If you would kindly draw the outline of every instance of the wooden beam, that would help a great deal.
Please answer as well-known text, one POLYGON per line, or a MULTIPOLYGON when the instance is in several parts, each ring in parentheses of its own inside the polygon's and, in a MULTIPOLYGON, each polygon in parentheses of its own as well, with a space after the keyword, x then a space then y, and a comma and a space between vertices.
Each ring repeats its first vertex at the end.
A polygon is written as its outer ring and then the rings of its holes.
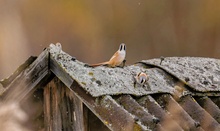
POLYGON ((4 86, 2 87, 7 87, 17 76, 31 64, 38 58, 34 56, 32 56, 28 58, 23 64, 19 66, 13 74, 7 78, 0 81, 0 83, 4 86))
POLYGON ((177 122, 173 120, 169 114, 168 116, 168 113, 163 109, 162 108, 149 94, 148 96, 144 96, 138 99, 137 102, 146 109, 147 109, 148 112, 153 115, 160 119, 160 123, 164 129, 174 131, 174 130, 177 131, 184 130, 176 123, 177 122))
POLYGON ((48 83, 49 80, 51 76, 49 68, 49 53, 46 49, 45 51, 43 51, 35 61, 27 67, 19 74, 18 73, 15 79, 11 81, 11 83, 6 87, 6 91, 1 95, 1 97, 3 100, 4 101, 20 101, 24 98, 27 97, 28 94, 32 94, 29 92, 33 92, 36 88, 34 87, 39 86, 41 86, 47 83, 48 83))
POLYGON ((219 124, 220 122, 220 110, 218 106, 208 97, 194 97, 200 106, 208 112, 219 124))
MULTIPOLYGON (((201 131, 204 130, 200 127, 198 122, 194 121, 184 109, 173 99, 171 95, 167 94, 163 94, 161 95, 157 95, 157 97, 153 98, 159 103, 161 107, 163 107, 171 114, 172 114, 171 118, 177 122, 182 128, 182 129, 187 130, 197 130, 201 131)), ((194 109, 196 109, 197 108, 192 108, 194 109)), ((189 107, 191 108, 193 107, 189 107)))
POLYGON ((44 89, 44 111, 45 125, 45 129, 48 131, 60 131, 62 130, 61 119, 61 113, 59 107, 60 99, 60 92, 58 87, 57 86, 55 81, 53 79, 51 82, 47 84, 47 85, 44 89))
POLYGON ((70 87, 72 84, 74 80, 67 74, 68 73, 63 70, 63 69, 56 61, 53 57, 50 57, 50 69, 63 83, 68 87, 70 87))
POLYGON ((120 105, 121 105, 130 113, 135 116, 136 121, 139 121, 144 125, 150 129, 155 130, 163 130, 163 129, 159 123, 159 119, 155 117, 148 113, 148 111, 146 110, 137 103, 136 100, 135 100, 129 95, 121 95, 117 100, 120 105))
POLYGON ((180 99, 179 103, 186 112, 195 120, 199 122, 200 122, 201 127, 205 130, 219 131, 220 129, 220 124, 207 112, 196 102, 192 96, 186 96, 180 99))
POLYGON ((44 123, 45 127, 45 130, 47 131, 51 131, 52 129, 52 123, 51 125, 52 120, 50 119, 52 119, 51 114, 51 106, 50 104, 51 98, 50 94, 51 96, 50 90, 49 83, 47 86, 49 87, 45 87, 44 90, 44 121, 45 125, 44 123))

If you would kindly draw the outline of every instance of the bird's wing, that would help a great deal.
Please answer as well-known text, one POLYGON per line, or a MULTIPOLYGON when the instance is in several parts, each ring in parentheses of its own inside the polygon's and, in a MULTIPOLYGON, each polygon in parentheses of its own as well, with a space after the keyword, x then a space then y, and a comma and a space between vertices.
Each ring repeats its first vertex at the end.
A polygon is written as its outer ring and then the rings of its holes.
POLYGON ((119 54, 118 55, 118 50, 117 53, 116 51, 114 55, 113 55, 109 61, 111 61, 115 59, 119 54))

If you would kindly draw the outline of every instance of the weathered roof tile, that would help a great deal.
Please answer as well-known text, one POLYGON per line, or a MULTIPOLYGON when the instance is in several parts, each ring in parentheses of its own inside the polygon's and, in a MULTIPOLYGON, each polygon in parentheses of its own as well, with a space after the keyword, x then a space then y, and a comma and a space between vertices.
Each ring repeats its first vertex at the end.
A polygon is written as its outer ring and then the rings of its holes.
POLYGON ((168 78, 172 78, 165 73, 160 69, 153 68, 151 69, 147 69, 145 68, 141 65, 135 65, 127 66, 123 68, 110 68, 102 66, 94 68, 83 66, 86 64, 77 60, 73 61, 71 59, 72 57, 66 53, 62 51, 61 52, 57 58, 55 52, 50 50, 52 59, 54 59, 58 62, 60 67, 64 69, 72 78, 73 79, 78 82, 78 84, 93 96, 96 97, 104 95, 132 94, 132 95, 138 96, 157 93, 173 93, 173 82, 168 78), (149 76, 149 80, 146 87, 140 87, 138 84, 135 88, 134 85, 134 77, 138 72, 142 71, 146 72, 149 76))
POLYGON ((183 82, 191 87, 193 90, 202 92, 219 91, 220 91, 220 60, 211 58, 191 57, 167 57, 162 60, 158 58, 159 59, 144 60, 140 63, 144 63, 148 65, 152 65, 163 69, 171 74, 175 76, 183 82))

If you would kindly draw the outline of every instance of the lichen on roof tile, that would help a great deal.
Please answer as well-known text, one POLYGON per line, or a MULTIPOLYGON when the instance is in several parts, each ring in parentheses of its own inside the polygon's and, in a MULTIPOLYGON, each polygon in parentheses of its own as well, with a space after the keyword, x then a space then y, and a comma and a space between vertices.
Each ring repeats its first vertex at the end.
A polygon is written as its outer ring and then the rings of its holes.
POLYGON ((196 91, 205 92, 211 92, 220 91, 220 60, 218 59, 209 58, 193 57, 166 57, 162 62, 160 65, 161 59, 157 58, 159 59, 143 60, 142 62, 149 65, 153 65, 157 67, 159 67, 165 70, 175 76, 186 84, 194 90, 196 91))
MULTIPOLYGON (((52 49, 54 49, 53 46, 50 50, 51 58, 52 56, 61 67, 67 73, 85 90, 95 97, 105 95, 131 94, 132 95, 138 96, 156 93, 173 93, 173 86, 174 86, 167 77, 167 76, 162 70, 158 69, 146 69, 143 67, 136 65, 127 66, 123 68, 111 68, 102 66, 94 68, 83 66, 86 64, 77 60, 73 61, 70 59, 73 57, 62 51, 58 53, 52 49), (140 72, 141 71, 142 71, 146 72, 149 76, 149 80, 145 88, 138 85, 134 88, 134 75, 140 72)), ((55 50, 57 49, 56 47, 55 50)))

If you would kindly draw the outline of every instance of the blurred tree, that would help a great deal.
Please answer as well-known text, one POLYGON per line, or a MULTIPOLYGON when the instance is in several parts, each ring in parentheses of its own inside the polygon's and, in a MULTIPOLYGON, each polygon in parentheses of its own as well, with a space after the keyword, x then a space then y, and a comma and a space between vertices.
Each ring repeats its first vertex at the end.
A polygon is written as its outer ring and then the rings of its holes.
POLYGON ((41 51, 51 43, 61 42, 63 50, 74 56, 81 61, 89 63, 95 63, 108 60, 117 49, 120 43, 124 42, 127 46, 127 62, 130 64, 140 60, 163 56, 193 56, 214 57, 219 58, 220 50, 219 51, 220 43, 220 19, 219 10, 220 2, 217 0, 193 0, 195 1, 187 0, 183 1, 179 0, 168 0, 164 1, 156 0, 124 0, 120 1, 114 0, 110 1, 106 0, 102 1, 82 0, 60 0, 52 1, 24 0, 18 1, 7 0, 9 1, 0 0, 0 15, 1 19, 0 24, 1 29, 0 32, 0 59, 1 63, 0 70, 0 79, 8 75, 30 55, 38 55, 41 51))

